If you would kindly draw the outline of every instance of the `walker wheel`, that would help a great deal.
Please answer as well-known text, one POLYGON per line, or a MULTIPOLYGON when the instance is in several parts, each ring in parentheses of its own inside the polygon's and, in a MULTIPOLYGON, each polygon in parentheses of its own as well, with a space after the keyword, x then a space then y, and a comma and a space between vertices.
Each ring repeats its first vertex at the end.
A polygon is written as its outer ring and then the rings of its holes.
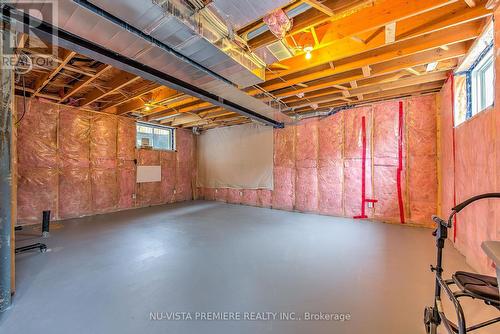
POLYGON ((433 307, 426 307, 424 310, 424 322, 426 333, 427 334, 436 334, 437 332, 437 327, 436 323, 433 318, 434 316, 434 311, 433 307))

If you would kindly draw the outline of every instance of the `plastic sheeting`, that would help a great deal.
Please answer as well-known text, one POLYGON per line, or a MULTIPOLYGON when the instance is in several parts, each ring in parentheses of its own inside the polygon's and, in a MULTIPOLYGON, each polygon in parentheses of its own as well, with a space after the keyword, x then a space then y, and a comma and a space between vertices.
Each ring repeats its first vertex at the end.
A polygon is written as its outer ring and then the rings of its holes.
POLYGON ((250 123, 244 125, 211 129, 204 132, 198 137, 198 175, 197 186, 202 187, 208 187, 212 188, 221 187, 240 189, 257 189, 261 188, 272 189, 273 185, 273 128, 257 124, 250 123))
MULTIPOLYGON (((397 172, 399 164, 399 101, 390 101, 344 111, 326 118, 301 121, 296 125, 274 130, 274 190, 244 190, 242 195, 224 188, 202 188, 199 193, 205 199, 280 209, 322 213, 330 215, 352 217, 361 214, 362 164, 363 149, 362 140, 362 118, 366 123, 366 198, 373 198, 377 200, 373 208, 365 207, 366 216, 380 221, 400 223, 400 215, 398 199, 397 172)), ((406 222, 424 226, 431 225, 430 218, 436 211, 437 194, 436 95, 403 99, 402 144, 402 163, 403 169, 401 187, 406 222)))
MULTIPOLYGON (((18 223, 27 223, 40 222, 42 210, 52 210, 52 220, 65 219, 129 208, 188 200, 192 198, 192 184, 196 173, 194 157, 195 146, 194 137, 188 130, 177 130, 177 152, 142 150, 135 150, 135 121, 122 117, 92 113, 75 108, 59 106, 30 99, 24 117, 18 127, 18 223), (137 156, 139 165, 162 165, 162 181, 136 185, 136 166, 134 161, 137 156)), ((22 100, 17 99, 17 109, 22 114, 24 110, 22 100)))

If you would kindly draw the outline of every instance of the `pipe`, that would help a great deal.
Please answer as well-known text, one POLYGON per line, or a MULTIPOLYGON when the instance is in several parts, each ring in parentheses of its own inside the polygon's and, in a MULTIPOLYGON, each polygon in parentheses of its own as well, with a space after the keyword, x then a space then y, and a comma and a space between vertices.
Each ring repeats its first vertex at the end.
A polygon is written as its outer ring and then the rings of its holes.
POLYGON ((208 102, 265 124, 270 125, 276 128, 283 128, 284 124, 242 106, 236 103, 223 98, 198 87, 127 57, 125 57, 90 41, 86 40, 64 30, 37 19, 6 4, 2 6, 2 17, 5 19, 11 19, 29 28, 29 30, 36 33, 37 37, 44 39, 48 43, 54 35, 57 37, 58 46, 69 49, 93 59, 141 77, 144 79, 152 81, 208 102))
MULTIPOLYGON (((4 311, 11 305, 11 276, 12 246, 11 242, 12 226, 11 216, 12 184, 11 157, 12 125, 12 112, 11 108, 12 96, 12 87, 13 81, 11 69, 4 67, 0 69, 0 75, 2 87, 0 101, 0 312, 4 311)), ((7 30, 0 30, 0 55, 4 56, 4 51, 11 50, 10 41, 11 33, 7 30)))

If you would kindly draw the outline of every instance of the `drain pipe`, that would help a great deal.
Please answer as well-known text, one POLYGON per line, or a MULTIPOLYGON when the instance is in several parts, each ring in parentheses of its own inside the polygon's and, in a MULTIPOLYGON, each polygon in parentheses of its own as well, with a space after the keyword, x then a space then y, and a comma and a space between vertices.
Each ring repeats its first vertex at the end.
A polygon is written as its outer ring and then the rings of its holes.
MULTIPOLYGON (((12 231, 11 210, 12 188, 11 153, 12 129, 12 112, 13 74, 11 69, 2 66, 0 69, 1 87, 0 108, 0 312, 4 311, 11 305, 11 274, 12 248, 11 239, 12 231)), ((13 51, 11 43, 11 33, 6 26, 2 26, 0 32, 0 58, 9 57, 13 51), (8 54, 4 54, 6 50, 8 54)), ((0 25, 5 24, 0 22, 0 25)))

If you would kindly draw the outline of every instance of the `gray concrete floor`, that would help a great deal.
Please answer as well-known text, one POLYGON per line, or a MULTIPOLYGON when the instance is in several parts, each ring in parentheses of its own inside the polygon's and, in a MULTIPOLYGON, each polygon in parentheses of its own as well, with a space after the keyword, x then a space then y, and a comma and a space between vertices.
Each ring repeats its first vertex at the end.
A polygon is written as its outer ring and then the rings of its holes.
MULTIPOLYGON (((433 278, 428 266, 434 259, 434 243, 430 230, 362 221, 200 201, 141 209, 66 221, 58 228, 54 225, 50 238, 45 239, 51 252, 23 254, 17 257, 17 291, 11 309, 0 315, 0 333, 242 333, 423 333, 422 316, 424 306, 432 302, 433 278), (298 318, 303 312, 350 313, 351 320, 343 322, 323 321, 150 321, 150 312, 193 312, 224 312, 283 312, 294 312, 298 318)), ((470 270, 462 256, 449 246, 445 252, 445 274, 458 270, 470 270)), ((467 306, 475 320, 490 314, 477 302, 467 306)), ((487 333, 498 333, 498 327, 492 327, 487 333)), ((19 234, 19 239, 28 239, 27 235, 19 234)))

